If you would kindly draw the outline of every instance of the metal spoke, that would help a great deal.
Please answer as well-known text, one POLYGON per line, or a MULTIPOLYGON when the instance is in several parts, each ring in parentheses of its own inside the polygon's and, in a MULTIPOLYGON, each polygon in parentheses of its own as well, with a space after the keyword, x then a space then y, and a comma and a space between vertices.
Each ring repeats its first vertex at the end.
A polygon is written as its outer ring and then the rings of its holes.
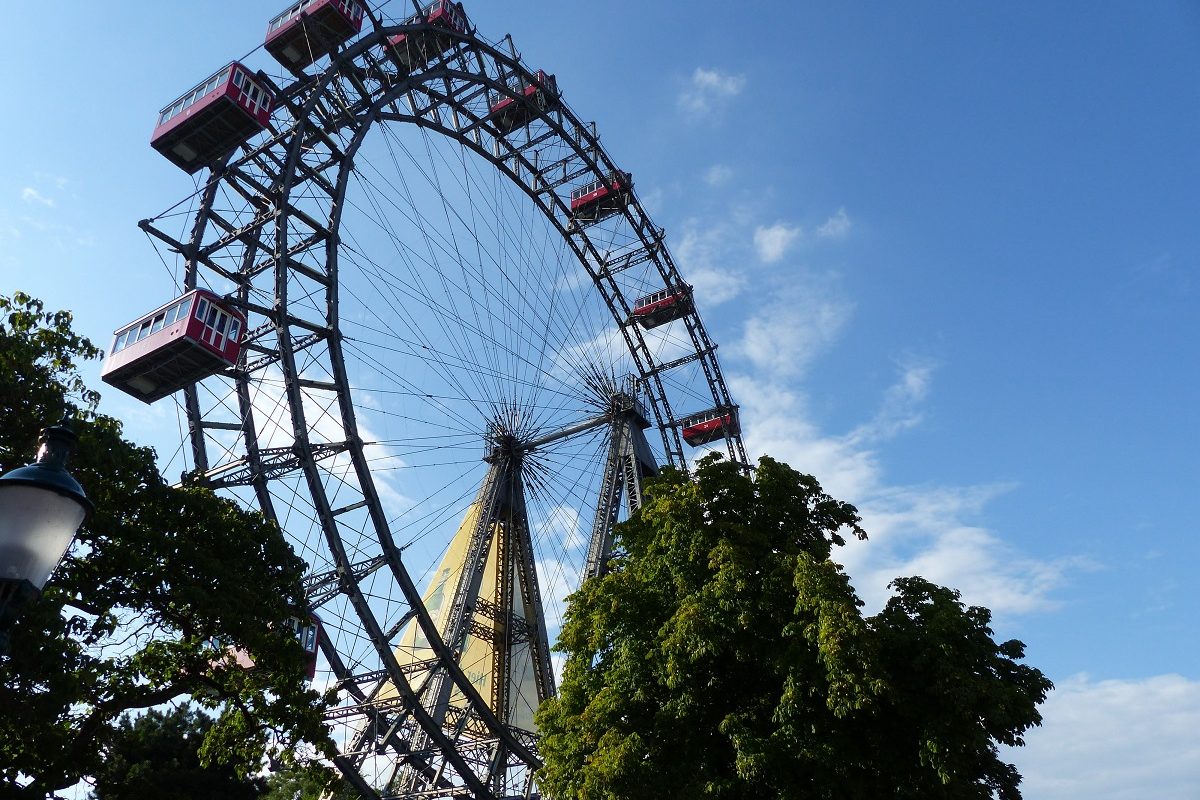
MULTIPOLYGON (((271 129, 215 165, 196 195, 190 221, 182 204, 140 224, 157 247, 177 257, 185 288, 204 286, 227 296, 248 318, 239 367, 186 390, 188 477, 255 505, 279 525, 311 567, 305 588, 324 625, 321 643, 325 679, 342 693, 328 719, 342 730, 343 753, 335 762, 364 796, 536 797, 537 744, 528 706, 554 693, 549 644, 566 594, 582 576, 600 574, 611 553, 614 525, 642 504, 643 482, 662 466, 688 467, 678 420, 701 409, 734 407, 710 338, 693 304, 663 327, 646 328, 632 314, 638 297, 685 284, 657 228, 628 185, 611 209, 572 212, 570 191, 620 173, 595 131, 507 45, 406 18, 390 20, 368 10, 369 28, 314 66, 268 81, 277 94, 271 129), (459 529, 469 538, 445 602, 432 600, 438 570, 459 529), (502 97, 520 104, 533 81, 541 86, 538 103, 499 119, 491 109, 502 97), (387 41, 398 34, 431 44, 407 63, 387 41), (486 669, 470 660, 486 644, 486 669)), ((747 461, 740 436, 731 430, 719 445, 737 463, 747 461)), ((306 27, 311 42, 328 49, 319 29, 306 27)))

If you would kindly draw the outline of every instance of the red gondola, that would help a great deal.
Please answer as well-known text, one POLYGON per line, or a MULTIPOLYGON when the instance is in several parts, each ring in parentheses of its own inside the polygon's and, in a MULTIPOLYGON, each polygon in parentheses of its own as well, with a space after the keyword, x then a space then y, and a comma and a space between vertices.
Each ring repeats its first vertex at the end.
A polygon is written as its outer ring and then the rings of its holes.
POLYGON ((571 194, 570 211, 572 219, 578 222, 590 224, 610 215, 624 208, 629 199, 632 182, 630 174, 621 170, 610 174, 607 178, 599 179, 573 190, 571 194))
POLYGON ((292 617, 285 624, 288 629, 294 632, 305 653, 305 673, 308 679, 312 680, 315 676, 322 625, 320 618, 316 614, 310 613, 306 618, 292 617))
POLYGON ((394 48, 397 57, 404 66, 410 70, 427 64, 437 56, 449 49, 453 43, 452 37, 438 30, 467 33, 469 24, 462 3, 449 0, 434 0, 421 12, 405 20, 404 25, 416 25, 424 23, 432 27, 426 29, 397 34, 388 39, 388 44, 394 48))
POLYGON ((740 428, 736 406, 727 409, 715 408, 692 415, 680 421, 681 434, 686 443, 694 447, 709 443, 723 438, 727 435, 734 435, 740 433, 740 428))
POLYGON ((151 403, 201 379, 217 373, 236 364, 240 351, 240 339, 245 327, 245 316, 213 293, 198 288, 117 331, 101 374, 102 380, 146 403, 151 403))
MULTIPOLYGON (((285 621, 283 625, 284 629, 296 636, 304 652, 304 674, 309 681, 315 678, 322 624, 320 618, 315 614, 310 613, 306 618, 292 617, 285 621)), ((220 661, 213 662, 213 666, 233 664, 245 670, 252 670, 257 666, 252 655, 244 649, 236 647, 220 639, 213 639, 210 643, 215 649, 224 651, 225 655, 220 661)))
POLYGON ((267 126, 274 101, 273 95, 261 85, 248 69, 237 62, 233 62, 162 110, 150 145, 173 163, 190 174, 214 162, 267 126))
POLYGON ((692 310, 692 286, 667 288, 636 300, 631 317, 646 329, 650 329, 682 317, 692 310))
POLYGON ((299 0, 269 22, 264 48, 284 66, 296 70, 303 69, 326 55, 360 31, 364 15, 363 7, 355 0, 299 0), (306 18, 308 27, 303 23, 306 18))
POLYGON ((504 135, 519 127, 528 124, 535 116, 558 105, 558 95, 555 77, 539 69, 530 82, 518 77, 508 85, 515 96, 495 93, 490 96, 489 118, 494 126, 504 135))

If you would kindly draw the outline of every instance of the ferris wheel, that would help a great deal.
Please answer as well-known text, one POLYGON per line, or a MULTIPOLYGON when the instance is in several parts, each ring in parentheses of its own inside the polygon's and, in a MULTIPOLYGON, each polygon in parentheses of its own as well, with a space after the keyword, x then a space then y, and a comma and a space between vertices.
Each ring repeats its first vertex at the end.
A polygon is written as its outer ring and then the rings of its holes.
POLYGON ((539 761, 532 712, 555 689, 551 647, 567 594, 608 561, 614 524, 641 504, 643 480, 667 465, 685 469, 692 447, 716 448, 745 464, 737 414, 692 292, 634 191, 633 174, 601 147, 595 126, 575 116, 547 65, 525 65, 508 38, 494 43, 477 34, 462 4, 440 0, 387 17, 352 0, 304 0, 269 22, 264 49, 283 67, 272 75, 234 61, 163 109, 151 144, 184 171, 202 176, 195 194, 140 226, 181 265, 182 295, 117 332, 104 380, 148 402, 175 395, 185 422, 188 479, 231 494, 275 520, 310 568, 305 583, 312 620, 302 627, 316 647, 314 679, 340 691, 329 718, 341 751, 335 763, 364 797, 531 797, 539 761))

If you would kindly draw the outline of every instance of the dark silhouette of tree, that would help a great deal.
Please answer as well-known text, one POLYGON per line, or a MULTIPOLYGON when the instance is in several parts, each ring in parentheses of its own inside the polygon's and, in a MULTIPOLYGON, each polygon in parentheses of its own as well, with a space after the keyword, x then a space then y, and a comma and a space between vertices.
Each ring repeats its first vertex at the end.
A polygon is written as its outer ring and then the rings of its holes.
POLYGON ((298 749, 331 755, 334 748, 321 719, 323 698, 306 685, 300 644, 281 632, 280 623, 303 608, 302 564, 274 525, 201 487, 170 487, 159 473, 153 451, 125 440, 118 420, 94 412, 99 395, 85 386, 76 365, 102 355, 91 342, 73 332, 69 312, 46 312, 40 301, 18 292, 0 300, 0 473, 31 461, 41 427, 71 416, 80 441, 70 467, 97 507, 39 601, 24 612, 11 634, 11 656, 0 663, 0 783, 12 796, 41 798, 99 772, 126 734, 121 715, 188 697, 214 714, 199 752, 202 764, 228 764, 240 775, 257 773, 267 754, 288 764, 298 749), (256 670, 240 670, 211 643, 217 637, 254 655, 256 670))
POLYGON ((226 764, 202 765, 199 751, 214 722, 210 717, 189 706, 180 706, 168 711, 151 710, 137 717, 126 716, 121 719, 107 750, 105 761, 93 777, 92 800, 254 800, 264 793, 267 781, 260 777, 240 778, 232 766, 226 764))

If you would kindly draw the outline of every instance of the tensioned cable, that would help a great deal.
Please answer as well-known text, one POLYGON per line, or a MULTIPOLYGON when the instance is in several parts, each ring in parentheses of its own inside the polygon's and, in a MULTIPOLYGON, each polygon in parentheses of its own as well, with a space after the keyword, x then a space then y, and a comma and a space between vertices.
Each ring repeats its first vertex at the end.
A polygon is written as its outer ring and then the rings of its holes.
MULTIPOLYGON (((366 465, 383 486, 385 473, 404 477, 392 483, 405 496, 388 526, 402 526, 406 563, 414 573, 437 562, 418 548, 455 529, 478 486, 485 424, 496 420, 522 431, 548 431, 595 414, 597 399, 580 389, 576 368, 620 379, 632 361, 623 336, 612 327, 612 313, 584 272, 569 241, 551 226, 540 208, 486 161, 419 126, 415 147, 399 135, 403 126, 380 125, 380 158, 361 153, 342 231, 340 337, 353 402, 367 446, 366 465), (418 190, 423 168, 430 174, 429 202, 418 190), (396 173, 387 179, 378 168, 388 166, 396 173)), ((607 449, 598 430, 527 455, 529 534, 546 572, 544 582, 550 607, 560 609, 557 589, 579 565, 607 449)), ((292 495, 279 509, 287 526, 314 548, 309 561, 330 564, 322 528, 299 473, 268 483, 272 495, 292 495)), ((265 380, 251 382, 260 439, 289 440, 285 391, 264 371, 265 380)), ((336 595, 328 603, 340 613, 347 661, 373 665, 378 659, 346 598, 336 595)), ((349 457, 335 456, 319 465, 329 496, 352 508, 362 491, 349 457)), ((289 280, 289 309, 304 318, 325 319, 325 292, 320 286, 294 275, 289 280)), ((306 387, 305 411, 314 430, 343 430, 337 395, 306 387)), ((315 387, 333 382, 328 349, 317 340, 297 349, 296 371, 315 387)), ((365 511, 338 517, 338 533, 353 556, 378 552, 365 511)), ((370 603, 390 606, 385 619, 403 618, 398 594, 385 569, 358 581, 370 603)), ((300 175, 290 201, 320 221, 330 201, 314 181, 300 175)), ((588 231, 599 252, 610 252, 634 241, 620 219, 588 231)), ((221 187, 217 204, 233 226, 258 219, 247 198, 221 187)), ((674 352, 689 353, 689 344, 672 331, 645 337, 649 354, 659 363, 674 352)), ((292 222, 284 240, 296 259, 320 256, 320 242, 305 243, 310 231, 292 222)), ((623 293, 635 286, 658 288, 648 267, 622 274, 610 290, 623 293)), ((233 242, 212 258, 233 273, 241 268, 242 243, 233 242)), ((267 186, 276 166, 263 154, 244 163, 267 186)), ((239 417, 229 397, 204 396, 209 411, 239 417)), ((268 307, 275 298, 266 279, 249 284, 250 294, 268 307)), ((697 369, 668 376, 694 398, 697 369)), ((304 155, 306 163, 318 164, 321 154, 304 155)), ((489 103, 484 91, 471 103, 489 103)), ((348 137, 332 130, 344 146, 348 137)), ((261 233, 271 242, 269 223, 261 233)))
MULTIPOLYGON (((538 287, 547 287, 555 285, 558 281, 550 280, 543 280, 533 284, 538 287)), ((496 240, 501 243, 508 241, 512 238, 516 238, 519 241, 527 237, 522 236, 512 237, 506 236, 499 236, 496 240)), ((560 265, 560 272, 565 271, 568 267, 568 262, 564 259, 560 257, 558 261, 560 265)), ((493 287, 484 280, 482 287, 484 291, 495 291, 493 287)), ((515 198, 510 195, 515 193, 509 192, 508 203, 515 205, 515 198)), ((475 202, 471 202, 467 204, 469 208, 477 208, 481 203, 475 202)), ((561 237, 555 237, 559 239, 561 249, 565 250, 566 246, 565 242, 562 242, 561 237)), ((463 149, 460 147, 454 149, 462 157, 463 155, 463 149)), ((529 270, 522 270, 517 273, 521 275, 528 274, 529 270)), ((579 292, 581 300, 587 295, 583 292, 579 292)), ((422 130, 422 135, 428 137, 428 132, 422 130)), ((553 315, 547 315, 547 320, 554 319, 553 315)), ((577 262, 572 258, 571 263, 577 266, 577 262)), ((426 172, 426 180, 435 180, 429 178, 426 172)), ((471 159, 475 162, 479 162, 479 159, 471 159)), ((494 204, 494 207, 498 208, 500 204, 494 204)), ((546 241, 546 237, 541 237, 543 241, 546 241)), ((528 202, 523 205, 529 207, 528 202)), ((525 294, 521 290, 518 294, 525 294)), ((522 290, 526 287, 517 287, 522 290)), ((502 273, 502 278, 507 279, 502 273)), ((543 291, 548 291, 548 289, 543 288, 543 291)), ((474 181, 471 183, 478 183, 478 181, 474 181)), ((549 336, 545 338, 549 341, 549 336)), ((515 348, 511 349, 516 352, 515 348)))

